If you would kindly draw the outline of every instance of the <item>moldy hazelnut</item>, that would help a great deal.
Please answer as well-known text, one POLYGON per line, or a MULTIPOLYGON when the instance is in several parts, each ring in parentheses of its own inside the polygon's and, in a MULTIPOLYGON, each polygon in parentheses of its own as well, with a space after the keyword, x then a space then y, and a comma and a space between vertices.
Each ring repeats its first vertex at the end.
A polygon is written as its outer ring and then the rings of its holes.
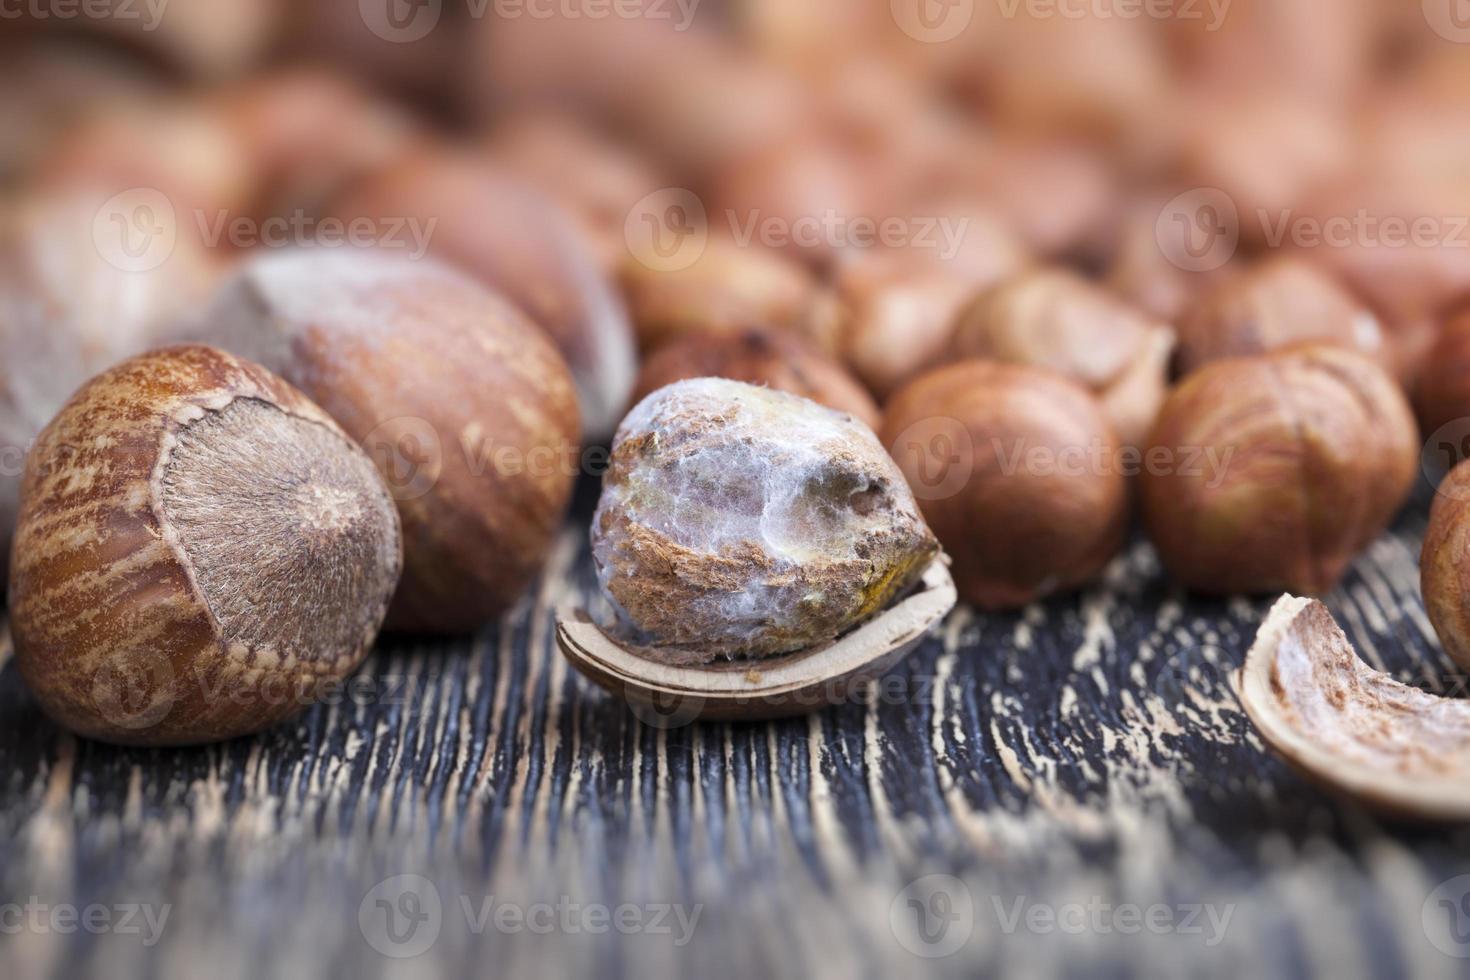
POLYGON ((1169 396, 1154 430, 1142 480, 1143 516, 1165 567, 1186 587, 1213 594, 1292 592, 1318 595, 1332 589, 1357 553, 1384 529, 1408 496, 1418 471, 1419 443, 1413 416, 1399 387, 1372 359, 1343 347, 1313 346, 1215 363, 1190 376, 1169 396))
POLYGON ((924 573, 939 549, 898 469, 870 430, 852 418, 790 394, 721 379, 704 378, 678 382, 651 395, 633 410, 620 428, 592 530, 593 554, 602 588, 615 607, 629 640, 641 645, 649 657, 668 664, 706 663, 721 657, 767 657, 816 647, 881 611, 924 573))
POLYGON ((1096 576, 1122 545, 1128 508, 1127 486, 1116 437, 1099 403, 1085 389, 1059 374, 1037 368, 983 361, 966 361, 920 376, 900 390, 888 404, 881 436, 910 481, 928 521, 951 557, 961 597, 986 610, 1014 608, 1084 583, 1096 576))
POLYGON ((17 667, 47 714, 79 734, 125 744, 168 745, 213 741, 258 731, 297 712, 311 698, 312 685, 346 676, 362 661, 379 630, 402 568, 400 529, 392 498, 368 456, 302 394, 258 366, 206 346, 155 351, 117 366, 84 386, 42 434, 28 460, 9 586, 17 667))

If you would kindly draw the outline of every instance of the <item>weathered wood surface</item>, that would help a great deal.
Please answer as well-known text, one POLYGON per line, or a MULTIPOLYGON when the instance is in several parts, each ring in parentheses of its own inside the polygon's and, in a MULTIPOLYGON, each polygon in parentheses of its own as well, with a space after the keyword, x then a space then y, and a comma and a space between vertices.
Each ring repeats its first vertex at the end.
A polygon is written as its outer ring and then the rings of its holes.
MULTIPOLYGON (((265 736, 191 751, 122 750, 73 739, 44 720, 8 664, 0 672, 0 899, 11 908, 141 904, 169 911, 161 936, 23 926, 0 906, 0 977, 527 976, 824 976, 977 975, 1466 976, 1470 944, 1470 880, 1438 886, 1470 871, 1470 830, 1395 826, 1319 793, 1266 753, 1237 706, 1226 676, 1241 660, 1266 603, 1187 601, 1165 582, 1147 545, 1135 543, 1094 590, 1013 616, 981 617, 961 610, 870 698, 793 722, 651 728, 572 672, 554 649, 553 609, 585 601, 592 584, 580 529, 571 529, 537 593, 501 628, 470 642, 388 642, 354 691, 265 736), (647 926, 665 903, 699 916, 689 936, 672 913, 658 927, 623 935, 616 925, 619 903, 630 903, 647 926), (916 939, 908 883, 937 873, 921 885, 934 936, 944 913, 950 927, 933 946, 916 939), (397 938, 417 912, 420 929, 387 957, 380 898, 400 915, 397 938), (421 876, 415 896, 375 885, 399 875, 421 876), (1122 904, 1162 907, 1139 921, 1122 904), (599 904, 615 918, 597 935, 599 904), (533 917, 520 928, 502 905, 533 917)), ((1357 565, 1329 603, 1365 659, 1407 681, 1450 692, 1460 682, 1438 649, 1417 594, 1417 553, 1427 510, 1422 500, 1357 565)))

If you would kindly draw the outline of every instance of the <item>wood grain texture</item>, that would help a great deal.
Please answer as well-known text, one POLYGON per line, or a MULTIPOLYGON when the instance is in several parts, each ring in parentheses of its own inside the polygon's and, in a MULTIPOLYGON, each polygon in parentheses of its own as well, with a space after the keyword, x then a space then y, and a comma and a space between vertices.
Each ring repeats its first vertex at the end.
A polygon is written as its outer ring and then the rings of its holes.
MULTIPOLYGON (((464 643, 389 641, 340 698, 262 736, 198 750, 122 750, 69 737, 41 717, 0 648, 0 904, 169 904, 161 941, 146 946, 142 935, 9 927, 0 907, 0 976, 418 976, 797 977, 976 976, 1464 976, 1468 964, 1437 949, 1424 924, 1470 924, 1435 888, 1470 869, 1470 830, 1398 827, 1320 793, 1267 753, 1244 719, 1225 676, 1239 665, 1267 601, 1189 601, 1165 581, 1150 547, 1136 542, 1091 590, 1007 617, 958 612, 870 697, 796 721, 651 727, 577 676, 554 650, 553 610, 587 601, 594 588, 580 521, 569 528, 539 589, 497 629, 464 643), (967 910, 944 939, 969 938, 947 958, 921 958, 903 945, 909 883, 932 873, 967 910), (382 932, 370 927, 379 897, 404 914, 417 909, 383 881, 405 874, 431 881, 441 909, 413 938, 437 937, 417 958, 384 957, 382 932), (596 904, 633 903, 646 925, 661 904, 681 903, 696 920, 688 943, 670 915, 671 932, 567 929, 596 904), (1154 932, 1100 907, 1161 904, 1178 927, 1196 903, 1230 915, 1221 938, 1204 911, 1185 928, 1154 932), (515 929, 477 921, 489 898, 527 911, 549 902, 552 917, 515 929), (1064 917, 1049 930, 1033 910, 1041 905, 1064 917)), ((1409 683, 1449 694, 1462 683, 1434 640, 1416 590, 1416 567, 1428 501, 1422 500, 1363 556, 1328 604, 1367 662, 1409 683)))

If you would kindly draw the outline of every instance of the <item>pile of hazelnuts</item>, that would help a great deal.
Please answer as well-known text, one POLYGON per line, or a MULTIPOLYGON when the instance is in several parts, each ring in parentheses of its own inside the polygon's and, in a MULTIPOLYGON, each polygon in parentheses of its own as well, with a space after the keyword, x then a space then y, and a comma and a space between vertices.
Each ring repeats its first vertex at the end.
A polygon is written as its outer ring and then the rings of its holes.
MULTIPOLYGON (((1470 211, 1464 141, 1470 61, 1391 0, 1346 0, 1326 23, 1309 0, 1236 0, 1224 31, 1188 21, 990 13, 941 41, 879 2, 734 0, 679 30, 655 17, 449 20, 414 44, 386 38, 347 0, 298 5, 201 0, 159 34, 26 24, 1 46, 0 118, 17 121, 0 163, 0 438, 15 457, 0 469, 0 542, 13 541, 8 604, 18 667, 43 708, 72 731, 121 743, 180 744, 232 737, 278 723, 361 663, 381 630, 467 634, 496 621, 533 586, 562 532, 576 482, 637 400, 678 380, 714 376, 784 389, 850 415, 880 434, 948 556, 961 597, 984 611, 1013 609, 1093 582, 1122 549, 1135 515, 1174 580, 1204 594, 1326 593, 1406 503, 1420 469, 1421 433, 1451 431, 1470 408, 1470 252, 1446 241, 1306 243, 1293 229, 1369 211, 1405 224, 1470 211)), ((1459 616, 1442 575, 1429 599, 1438 625, 1459 616)))

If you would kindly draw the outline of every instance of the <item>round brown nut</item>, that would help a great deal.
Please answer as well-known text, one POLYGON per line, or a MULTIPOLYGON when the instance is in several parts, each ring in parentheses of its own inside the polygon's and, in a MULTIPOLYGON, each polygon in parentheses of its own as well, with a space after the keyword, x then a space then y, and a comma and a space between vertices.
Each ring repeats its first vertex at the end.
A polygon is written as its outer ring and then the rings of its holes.
POLYGON ((429 253, 455 265, 514 302, 547 332, 573 372, 580 396, 584 428, 589 438, 610 437, 623 414, 636 372, 636 355, 625 308, 594 250, 571 217, 540 192, 471 157, 427 152, 408 156, 359 185, 334 210, 345 219, 364 217, 389 220, 416 217, 429 253))
POLYGON ((982 209, 962 204, 937 208, 933 213, 952 216, 945 235, 954 236, 947 244, 929 247, 915 243, 904 246, 849 251, 836 281, 844 313, 838 351, 860 379, 882 400, 925 370, 943 363, 948 353, 958 313, 975 293, 1022 271, 1030 257, 1010 227, 982 209))
POLYGON ((764 386, 796 394, 833 409, 848 413, 875 430, 880 425, 880 411, 871 397, 841 364, 795 336, 772 331, 751 329, 735 335, 706 338, 695 336, 663 348, 646 362, 635 387, 634 404, 656 391, 677 381, 702 377, 716 377, 764 386))
POLYGON ((1260 354, 1302 343, 1327 343, 1353 347, 1375 358, 1388 358, 1385 334, 1376 316, 1328 274, 1302 260, 1290 257, 1275 259, 1239 272, 1205 293, 1178 322, 1179 343, 1175 362, 1183 375, 1218 360, 1260 354))
POLYGON ((1172 331, 1073 273, 1058 269, 1043 269, 1021 275, 981 293, 959 316, 952 345, 957 359, 982 359, 1047 368, 1075 379, 1097 395, 1124 445, 1137 446, 1145 440, 1167 393, 1172 331))
POLYGON ((1470 507, 1470 465, 1462 463, 1452 470, 1441 484, 1435 497, 1421 554, 1421 587, 1427 613, 1448 655, 1460 667, 1470 670, 1470 600, 1470 591, 1465 588, 1470 579, 1470 507))
POLYGON ((1419 462, 1418 436, 1412 413, 1398 386, 1372 359, 1342 347, 1314 346, 1216 363, 1187 378, 1166 401, 1145 456, 1141 503, 1147 528, 1166 568, 1187 587, 1210 594, 1290 592, 1320 595, 1335 586, 1353 558, 1387 526, 1412 489, 1419 462))
POLYGON ((390 629, 443 632, 469 632, 499 615, 517 599, 541 568, 567 509, 580 458, 576 394, 566 365, 540 331, 511 305, 464 275, 439 263, 371 250, 294 250, 260 257, 245 265, 222 290, 195 333, 266 364, 309 394, 371 453, 395 494, 405 530, 405 575, 389 617, 390 629))
POLYGON ((15 519, 24 455, 31 442, 78 388, 94 374, 157 343, 170 322, 191 306, 206 299, 217 272, 211 258, 192 237, 180 234, 173 216, 139 207, 148 218, 149 237, 139 236, 132 224, 119 228, 105 221, 109 214, 128 219, 134 211, 130 202, 107 211, 101 198, 39 196, 0 210, 0 555, 7 554, 15 519))
POLYGON ((960 596, 986 610, 1014 608, 1085 583, 1096 576, 1122 545, 1129 499, 1118 441, 1100 405, 1085 389, 1061 375, 1043 369, 981 361, 966 361, 923 375, 899 391, 888 405, 881 437, 909 479, 925 515, 952 559, 960 596))
POLYGON ((379 630, 402 568, 401 532, 392 497, 367 455, 306 397, 264 369, 210 347, 165 348, 124 363, 88 383, 47 427, 29 457, 9 586, 16 665, 47 714, 81 735, 127 744, 170 745, 216 741, 260 730, 299 712, 323 684, 345 677, 363 660, 379 630))
POLYGON ((842 313, 834 296, 804 267, 786 255, 755 245, 743 246, 726 237, 711 237, 696 260, 683 268, 657 268, 632 255, 624 260, 620 278, 642 351, 649 352, 689 337, 732 336, 754 326, 801 335, 823 350, 835 352, 842 313))

